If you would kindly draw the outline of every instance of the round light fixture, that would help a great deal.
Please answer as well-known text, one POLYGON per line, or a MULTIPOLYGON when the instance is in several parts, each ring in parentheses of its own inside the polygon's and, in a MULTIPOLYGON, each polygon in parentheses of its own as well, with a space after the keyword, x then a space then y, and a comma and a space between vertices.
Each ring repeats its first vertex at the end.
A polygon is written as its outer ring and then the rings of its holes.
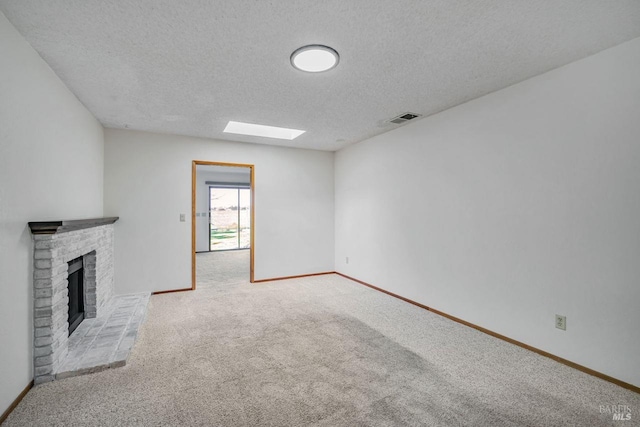
POLYGON ((315 73, 327 71, 336 67, 339 62, 339 55, 335 50, 327 46, 321 45, 307 45, 295 50, 292 54, 290 59, 293 67, 302 71, 315 73))

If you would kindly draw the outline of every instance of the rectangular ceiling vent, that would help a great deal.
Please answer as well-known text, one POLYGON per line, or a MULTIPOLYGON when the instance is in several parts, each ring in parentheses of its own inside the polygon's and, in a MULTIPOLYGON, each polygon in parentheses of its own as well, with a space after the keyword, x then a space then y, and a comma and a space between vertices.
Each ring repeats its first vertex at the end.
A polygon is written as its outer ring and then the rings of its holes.
POLYGON ((421 115, 419 114, 406 112, 390 120, 390 123, 398 124, 402 124, 419 117, 421 117, 421 115))

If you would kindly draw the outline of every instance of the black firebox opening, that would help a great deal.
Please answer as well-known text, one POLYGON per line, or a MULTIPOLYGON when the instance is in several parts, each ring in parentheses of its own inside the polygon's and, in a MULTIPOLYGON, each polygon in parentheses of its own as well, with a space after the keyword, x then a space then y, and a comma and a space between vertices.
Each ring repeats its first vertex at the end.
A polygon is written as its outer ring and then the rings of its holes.
POLYGON ((80 257, 73 260, 68 263, 68 288, 69 306, 68 310, 69 336, 74 331, 84 318, 84 288, 83 284, 84 280, 83 262, 83 258, 80 257))

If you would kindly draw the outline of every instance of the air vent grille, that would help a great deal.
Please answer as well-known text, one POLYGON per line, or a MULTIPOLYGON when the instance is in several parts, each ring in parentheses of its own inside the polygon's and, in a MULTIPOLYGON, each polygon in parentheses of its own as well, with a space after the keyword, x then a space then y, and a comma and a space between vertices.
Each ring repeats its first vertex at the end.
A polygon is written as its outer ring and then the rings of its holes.
POLYGON ((419 117, 421 117, 421 115, 420 114, 412 113, 407 112, 400 115, 388 121, 391 123, 397 124, 401 124, 419 117))

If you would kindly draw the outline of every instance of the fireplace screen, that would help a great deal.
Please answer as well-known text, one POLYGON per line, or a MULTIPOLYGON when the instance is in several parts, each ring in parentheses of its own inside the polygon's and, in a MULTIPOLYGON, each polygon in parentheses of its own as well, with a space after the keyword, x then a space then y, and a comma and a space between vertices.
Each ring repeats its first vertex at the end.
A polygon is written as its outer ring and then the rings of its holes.
POLYGON ((83 258, 80 257, 73 260, 68 263, 68 288, 69 306, 68 310, 69 336, 74 331, 84 318, 84 279, 83 258))

